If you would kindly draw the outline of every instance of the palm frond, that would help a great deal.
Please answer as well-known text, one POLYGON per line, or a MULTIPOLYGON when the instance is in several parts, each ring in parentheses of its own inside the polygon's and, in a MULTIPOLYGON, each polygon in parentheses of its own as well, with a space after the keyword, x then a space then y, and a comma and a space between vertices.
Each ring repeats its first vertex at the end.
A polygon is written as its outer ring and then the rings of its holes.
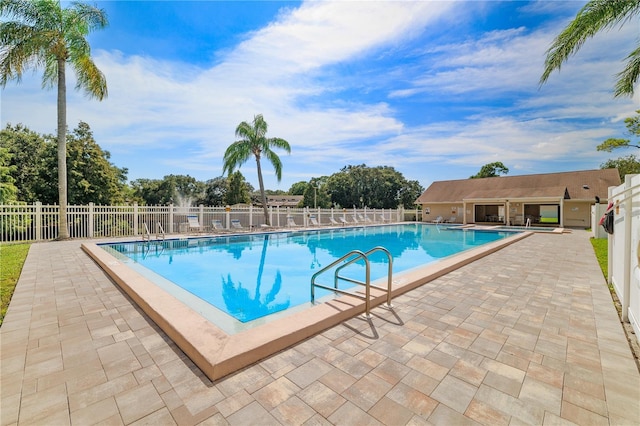
POLYGON ((279 138, 270 138, 268 141, 268 145, 276 147, 284 150, 288 153, 292 152, 291 151, 291 148, 289 144, 286 140, 279 138))
POLYGON ((563 63, 580 49, 586 40, 602 30, 611 28, 617 25, 622 25, 640 12, 640 0, 591 0, 580 10, 574 19, 554 40, 547 52, 544 71, 540 79, 540 84, 545 83, 553 71, 560 70, 563 63))
POLYGON ((281 181, 282 175, 282 163, 278 155, 272 150, 268 149, 263 152, 264 157, 267 158, 274 168, 274 169, 278 182, 281 181))
POLYGON ((106 13, 103 9, 98 8, 94 6, 78 2, 73 2, 72 7, 81 22, 85 22, 87 25, 87 33, 97 29, 102 29, 109 25, 106 13))
POLYGON ((95 98, 102 101, 108 94, 106 79, 104 75, 97 67, 89 56, 84 56, 71 62, 76 73, 77 79, 76 90, 84 89, 86 95, 91 98, 95 98))
POLYGON ((615 88, 614 97, 624 96, 632 96, 634 92, 634 87, 640 77, 640 47, 638 47, 627 57, 628 61, 626 66, 621 72, 615 75, 618 79, 615 88))
POLYGON ((237 127, 235 133, 236 137, 242 138, 245 139, 251 139, 253 135, 253 128, 250 124, 245 121, 242 121, 237 127))
POLYGON ((227 149, 223 157, 223 174, 227 172, 230 174, 237 168, 238 168, 248 160, 252 155, 251 147, 247 140, 242 140, 232 143, 227 149))

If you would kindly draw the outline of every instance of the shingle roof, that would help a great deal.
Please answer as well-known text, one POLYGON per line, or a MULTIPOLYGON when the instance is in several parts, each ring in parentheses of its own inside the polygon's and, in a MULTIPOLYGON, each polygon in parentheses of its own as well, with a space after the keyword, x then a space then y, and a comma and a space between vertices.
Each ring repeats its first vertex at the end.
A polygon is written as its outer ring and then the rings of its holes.
POLYGON ((514 176, 442 181, 433 182, 416 201, 419 205, 431 202, 459 202, 471 199, 508 199, 529 198, 564 197, 569 199, 592 200, 597 196, 601 199, 606 200, 608 195, 608 187, 621 185, 621 180, 617 169, 594 170, 514 176))

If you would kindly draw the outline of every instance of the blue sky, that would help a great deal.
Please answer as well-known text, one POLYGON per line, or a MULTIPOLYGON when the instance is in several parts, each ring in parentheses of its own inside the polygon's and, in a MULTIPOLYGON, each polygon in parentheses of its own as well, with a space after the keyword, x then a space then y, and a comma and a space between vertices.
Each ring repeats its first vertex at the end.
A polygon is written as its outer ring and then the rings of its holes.
MULTIPOLYGON (((68 72, 68 127, 75 128, 80 120, 90 124, 97 142, 112 154, 111 162, 129 170, 129 179, 160 178, 169 174, 188 174, 202 181, 222 175, 222 155, 235 138, 235 126, 262 113, 269 126, 268 136, 285 138, 293 146, 290 156, 281 151, 284 179, 278 184, 270 164, 263 165, 266 188, 286 190, 295 182, 334 173, 347 165, 390 166, 426 187, 435 180, 465 179, 489 162, 502 161, 513 175, 595 169, 604 161, 627 153, 597 153, 595 146, 609 137, 626 137, 623 120, 639 108, 639 98, 612 98, 615 76, 638 40, 637 25, 617 27, 590 40, 543 87, 538 85, 547 48, 555 37, 585 3, 566 1, 410 1, 335 1, 329 2, 235 1, 97 1, 107 12, 111 25, 89 37, 95 62, 107 77, 109 96, 102 103, 73 90, 76 78, 68 72)), ((20 85, 11 82, 1 91, 1 125, 21 123, 40 133, 56 133, 56 90, 42 91, 40 70, 25 75, 20 85)), ((254 187, 258 187, 253 159, 239 169, 254 187)))

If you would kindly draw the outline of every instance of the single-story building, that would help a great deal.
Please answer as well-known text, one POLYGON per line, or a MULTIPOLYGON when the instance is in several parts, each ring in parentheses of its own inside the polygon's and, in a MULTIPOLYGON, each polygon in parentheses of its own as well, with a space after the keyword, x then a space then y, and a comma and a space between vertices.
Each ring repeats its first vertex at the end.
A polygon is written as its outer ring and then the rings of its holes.
POLYGON ((440 217, 445 221, 468 224, 487 223, 513 225, 547 225, 563 227, 582 227, 587 228, 591 226, 591 205, 599 202, 606 203, 609 187, 621 185, 621 180, 617 169, 601 169, 594 170, 514 176, 442 181, 433 182, 415 202, 422 207, 423 221, 431 222, 440 217))
POLYGON ((270 207, 287 207, 296 208, 304 198, 302 195, 267 195, 267 205, 270 207))

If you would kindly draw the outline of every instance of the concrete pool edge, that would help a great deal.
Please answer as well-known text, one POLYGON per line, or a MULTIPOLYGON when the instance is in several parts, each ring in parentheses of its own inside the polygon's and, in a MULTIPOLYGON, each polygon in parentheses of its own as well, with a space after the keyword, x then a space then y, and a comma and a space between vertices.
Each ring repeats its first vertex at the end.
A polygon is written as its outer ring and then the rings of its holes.
MULTIPOLYGON (((209 378, 214 381, 252 364, 359 314, 364 311, 364 302, 348 296, 343 296, 237 334, 229 335, 140 274, 121 262, 94 243, 84 243, 82 250, 99 265, 105 272, 176 344, 209 378)), ((472 249, 432 264, 394 275, 393 297, 402 294, 533 234, 525 232, 472 249)), ((370 305, 376 306, 385 302, 387 297, 377 292, 370 305)))

